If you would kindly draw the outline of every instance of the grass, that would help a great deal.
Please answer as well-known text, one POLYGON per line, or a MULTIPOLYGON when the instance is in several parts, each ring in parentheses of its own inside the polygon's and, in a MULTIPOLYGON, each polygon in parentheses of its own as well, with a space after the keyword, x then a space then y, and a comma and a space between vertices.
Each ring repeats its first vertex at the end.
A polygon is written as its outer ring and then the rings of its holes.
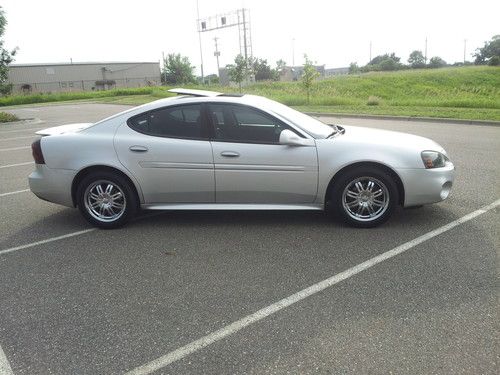
POLYGON ((0 112, 0 123, 11 122, 20 120, 19 119, 19 118, 13 114, 8 113, 4 112, 0 112))
MULTIPOLYGON (((492 120, 500 121, 500 67, 472 66, 472 67, 414 70, 391 72, 374 72, 358 75, 350 75, 340 76, 315 82, 309 104, 300 82, 271 82, 257 83, 244 88, 244 93, 260 95, 273 99, 303 111, 333 113, 369 114, 426 117, 492 120)), ((110 103, 137 105, 171 95, 166 87, 145 87, 147 88, 127 89, 93 92, 15 96, 0 98, 0 106, 19 104, 44 103, 52 101, 87 100, 110 103)), ((238 88, 218 86, 209 86, 210 90, 225 92, 237 92, 238 88)))

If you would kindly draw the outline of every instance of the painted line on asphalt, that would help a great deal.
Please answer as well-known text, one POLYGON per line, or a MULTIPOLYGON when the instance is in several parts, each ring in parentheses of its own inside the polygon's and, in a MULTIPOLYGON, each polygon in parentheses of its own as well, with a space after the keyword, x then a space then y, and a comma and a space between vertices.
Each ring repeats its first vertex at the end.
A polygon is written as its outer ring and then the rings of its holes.
POLYGON ((0 255, 1 255, 20 250, 25 249, 44 244, 64 239, 69 238, 87 233, 97 230, 97 228, 90 228, 88 229, 79 231, 55 237, 49 238, 44 240, 38 241, 23 245, 3 250, 0 250, 0 255))
POLYGON ((36 131, 44 129, 39 127, 37 128, 28 128, 24 129, 10 130, 4 130, 0 131, 0 134, 12 133, 21 132, 32 131, 36 131))
POLYGON ((29 189, 25 189, 23 190, 15 191, 11 192, 3 193, 0 194, 0 197, 8 196, 21 193, 28 192, 31 190, 29 189))
POLYGON ((0 375, 13 375, 13 372, 9 362, 0 344, 0 375))
MULTIPOLYGON (((88 233, 99 229, 94 227, 84 230, 73 232, 67 234, 38 241, 6 249, 0 251, 0 255, 1 255, 33 247, 40 245, 73 237, 88 233)), ((137 217, 133 220, 140 220, 158 216, 164 213, 163 211, 161 212, 157 212, 137 217)))
POLYGON ((31 139, 36 137, 39 136, 35 134, 31 136, 16 137, 10 138, 3 138, 5 139, 0 138, 0 142, 3 141, 10 141, 24 139, 31 139))
POLYGON ((21 146, 23 147, 18 147, 10 148, 0 149, 0 151, 5 151, 3 152, 9 151, 13 151, 27 149, 31 148, 31 146, 21 146))
POLYGON ((7 165, 0 165, 0 169, 8 168, 13 167, 29 165, 34 164, 34 162, 22 162, 24 163, 19 163, 7 165))
POLYGON ((256 323, 265 318, 276 313, 285 308, 341 282, 380 263, 403 253, 408 250, 483 214, 491 210, 500 205, 500 198, 493 203, 429 232, 355 266, 313 285, 255 312, 220 329, 177 349, 146 364, 136 368, 126 373, 126 375, 138 375, 149 374, 165 367, 216 342, 236 333, 244 328, 256 323))

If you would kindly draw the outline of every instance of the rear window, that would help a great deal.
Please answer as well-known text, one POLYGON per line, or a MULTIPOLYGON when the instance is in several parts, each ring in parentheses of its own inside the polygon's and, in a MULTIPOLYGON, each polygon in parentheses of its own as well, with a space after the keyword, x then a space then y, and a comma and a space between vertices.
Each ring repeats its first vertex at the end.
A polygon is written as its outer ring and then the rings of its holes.
POLYGON ((201 109, 201 105, 185 105, 179 106, 169 107, 149 112, 131 118, 128 123, 131 128, 141 133, 153 136, 180 138, 198 139, 203 138, 201 109))

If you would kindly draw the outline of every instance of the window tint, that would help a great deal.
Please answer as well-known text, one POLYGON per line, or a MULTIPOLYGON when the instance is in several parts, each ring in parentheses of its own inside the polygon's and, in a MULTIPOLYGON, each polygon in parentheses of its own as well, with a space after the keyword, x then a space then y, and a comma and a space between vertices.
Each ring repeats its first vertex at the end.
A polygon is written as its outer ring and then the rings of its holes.
POLYGON ((183 138, 192 138, 197 139, 203 137, 202 131, 201 110, 201 106, 197 105, 188 105, 184 106, 178 106, 165 108, 149 112, 132 118, 129 122, 129 126, 136 131, 150 135, 157 136, 183 138))
POLYGON ((257 143, 279 143, 279 136, 282 130, 289 129, 284 123, 273 117, 250 107, 240 105, 224 104, 209 104, 209 113, 215 128, 215 139, 219 140, 240 142, 257 143))

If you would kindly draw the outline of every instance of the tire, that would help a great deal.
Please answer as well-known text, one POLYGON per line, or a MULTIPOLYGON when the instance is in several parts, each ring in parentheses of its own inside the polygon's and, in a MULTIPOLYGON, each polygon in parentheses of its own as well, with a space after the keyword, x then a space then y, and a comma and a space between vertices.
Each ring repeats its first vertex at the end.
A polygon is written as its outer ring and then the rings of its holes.
POLYGON ((352 226, 362 228, 368 228, 375 227, 387 221, 392 214, 399 201, 399 194, 396 184, 390 175, 381 169, 366 167, 358 167, 344 173, 336 179, 330 196, 333 213, 346 223, 352 226))
POLYGON ((135 191, 126 178, 118 174, 110 172, 105 171, 92 173, 82 179, 78 187, 77 192, 77 204, 80 211, 87 221, 98 228, 105 229, 109 229, 118 228, 126 224, 137 212, 138 202, 135 191))

